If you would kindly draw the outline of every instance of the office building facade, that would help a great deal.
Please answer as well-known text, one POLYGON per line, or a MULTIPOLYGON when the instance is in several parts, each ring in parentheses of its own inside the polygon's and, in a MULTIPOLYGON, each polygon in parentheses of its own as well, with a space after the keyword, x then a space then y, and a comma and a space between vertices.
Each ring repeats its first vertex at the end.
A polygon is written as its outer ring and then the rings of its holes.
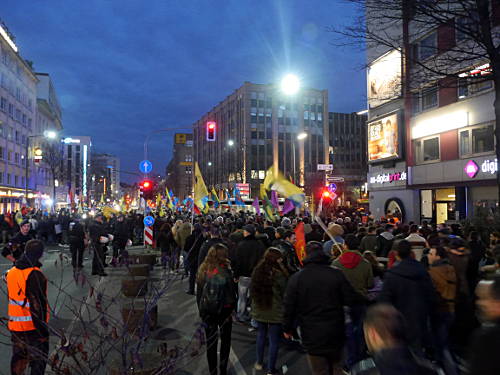
POLYGON ((17 210, 28 200, 32 200, 36 195, 34 178, 29 179, 28 196, 25 198, 26 178, 26 168, 27 164, 33 169, 32 159, 27 163, 26 149, 31 136, 34 135, 34 130, 37 107, 37 84, 38 80, 30 65, 21 56, 12 36, 4 24, 0 24, 0 155, 0 213, 11 212, 17 210))
POLYGON ((166 186, 173 191, 174 194, 181 199, 183 199, 191 195, 192 191, 193 173, 193 135, 190 133, 176 133, 174 137, 173 152, 172 158, 167 167, 166 174, 166 186))
POLYGON ((341 203, 346 204, 354 204, 362 199, 366 180, 367 168, 367 135, 366 130, 367 114, 329 112, 330 165, 333 164, 333 169, 329 174, 337 179, 338 190, 341 195, 341 203))
POLYGON ((298 93, 292 96, 286 96, 277 85, 255 84, 246 82, 193 124, 195 162, 199 161, 201 171, 208 185, 220 190, 233 187, 235 183, 245 183, 250 185, 252 197, 258 195, 260 185, 263 181, 267 170, 271 167, 278 169, 298 185, 302 185, 307 189, 311 187, 307 184, 318 176, 317 165, 328 161, 328 91, 302 88, 298 93), (208 122, 215 122, 217 135, 214 143, 206 140, 206 127, 208 122), (297 139, 298 134, 308 134, 301 140, 297 139))
POLYGON ((120 159, 113 155, 105 153, 93 153, 91 157, 91 170, 92 192, 91 190, 92 199, 99 201, 102 197, 111 201, 119 199, 121 197, 120 176, 120 159))

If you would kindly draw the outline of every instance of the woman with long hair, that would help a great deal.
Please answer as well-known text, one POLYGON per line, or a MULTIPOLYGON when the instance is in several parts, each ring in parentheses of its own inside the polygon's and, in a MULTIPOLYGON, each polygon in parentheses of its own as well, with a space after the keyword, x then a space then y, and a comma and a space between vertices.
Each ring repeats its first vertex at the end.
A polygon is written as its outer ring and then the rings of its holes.
POLYGON ((223 243, 217 243, 210 248, 205 259, 199 268, 197 276, 197 300, 200 316, 205 324, 205 330, 207 341, 207 358, 209 367, 210 375, 217 375, 217 369, 219 366, 219 375, 226 375, 231 343, 232 321, 232 314, 235 308, 237 300, 236 289, 228 255, 228 249, 223 243), (220 334, 221 343, 219 365, 217 359, 218 335, 220 334))
POLYGON ((255 364, 255 369, 259 371, 263 369, 264 363, 264 353, 266 338, 268 338, 269 342, 267 369, 267 374, 277 374, 276 364, 282 332, 282 325, 284 310, 283 300, 286 288, 288 273, 286 268, 283 263, 284 258, 282 253, 277 247, 270 247, 265 253, 262 259, 255 268, 252 275, 250 292, 252 303, 252 317, 256 320, 258 325, 257 348, 257 360, 255 364))

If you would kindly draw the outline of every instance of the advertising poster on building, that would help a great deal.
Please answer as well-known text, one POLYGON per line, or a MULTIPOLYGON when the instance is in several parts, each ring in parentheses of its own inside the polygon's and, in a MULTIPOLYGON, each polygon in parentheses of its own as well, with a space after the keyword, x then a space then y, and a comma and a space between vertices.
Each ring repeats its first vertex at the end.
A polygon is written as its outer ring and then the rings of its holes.
POLYGON ((393 114, 372 122, 368 124, 368 156, 370 162, 399 157, 399 134, 398 113, 393 114))
POLYGON ((384 55, 372 63, 368 69, 368 102, 369 108, 373 108, 399 97, 401 92, 401 55, 399 51, 395 50, 384 55))

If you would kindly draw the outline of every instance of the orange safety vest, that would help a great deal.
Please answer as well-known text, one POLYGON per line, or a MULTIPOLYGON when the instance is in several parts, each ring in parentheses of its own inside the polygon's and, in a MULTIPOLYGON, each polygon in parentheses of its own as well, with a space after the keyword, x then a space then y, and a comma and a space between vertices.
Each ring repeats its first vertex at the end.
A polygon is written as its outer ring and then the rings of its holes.
MULTIPOLYGON (((9 320, 8 325, 8 330, 19 332, 37 330, 32 320, 29 303, 26 294, 26 282, 31 272, 35 270, 41 271, 38 267, 34 267, 23 269, 22 270, 16 267, 12 267, 7 273, 6 278, 9 302, 8 309, 9 320)), ((48 324, 49 316, 49 309, 47 305, 47 314, 46 321, 48 324)))

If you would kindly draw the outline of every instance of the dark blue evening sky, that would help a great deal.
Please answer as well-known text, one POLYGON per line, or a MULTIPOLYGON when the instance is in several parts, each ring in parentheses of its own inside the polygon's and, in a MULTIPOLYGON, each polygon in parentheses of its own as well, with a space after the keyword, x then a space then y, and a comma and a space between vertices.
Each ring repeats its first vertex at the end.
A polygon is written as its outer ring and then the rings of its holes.
MULTIPOLYGON (((135 171, 141 158, 145 131, 173 126, 190 129, 190 125, 244 82, 267 83, 278 81, 284 72, 294 72, 301 76, 305 86, 329 90, 329 111, 352 112, 365 108, 365 74, 363 70, 364 53, 350 49, 340 49, 332 44, 334 37, 326 27, 349 23, 353 15, 353 7, 341 0, 110 0, 2 0, 0 16, 15 36, 22 57, 34 61, 35 70, 51 74, 62 106, 65 135, 91 135, 96 151, 113 153, 121 157, 123 170, 135 171)), ((168 133, 152 139, 150 151, 155 171, 162 175, 171 156, 172 138, 168 133)), ((123 180, 130 180, 130 176, 122 175, 123 180)))

